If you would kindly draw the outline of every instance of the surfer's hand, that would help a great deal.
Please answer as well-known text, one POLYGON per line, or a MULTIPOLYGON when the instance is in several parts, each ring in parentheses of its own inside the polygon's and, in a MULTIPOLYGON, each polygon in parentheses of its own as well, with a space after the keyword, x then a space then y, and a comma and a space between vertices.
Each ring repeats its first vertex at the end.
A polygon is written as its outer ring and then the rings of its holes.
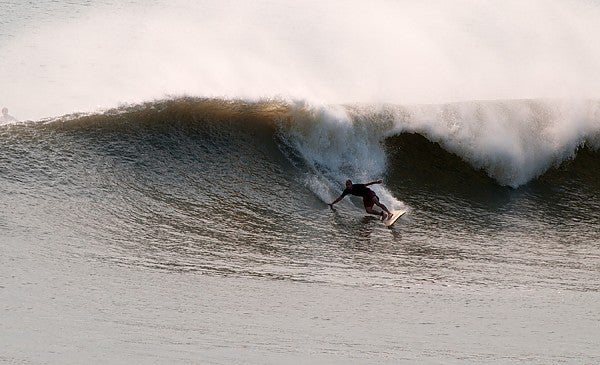
POLYGON ((376 179, 376 183, 380 184, 384 181, 382 179, 378 179, 377 181, 376 179))

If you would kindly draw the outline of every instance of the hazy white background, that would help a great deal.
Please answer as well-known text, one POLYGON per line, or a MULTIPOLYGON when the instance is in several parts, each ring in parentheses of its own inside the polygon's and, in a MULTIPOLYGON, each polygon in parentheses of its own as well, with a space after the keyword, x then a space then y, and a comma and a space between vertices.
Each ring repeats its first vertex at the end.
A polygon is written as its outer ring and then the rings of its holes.
POLYGON ((600 32, 600 4, 587 1, 301 1, 179 1, 141 2, 90 1, 72 5, 42 1, 31 4, 7 1, 0 5, 8 20, 0 21, 0 52, 2 56, 0 71, 0 102, 22 119, 32 119, 116 106, 120 103, 141 101, 173 95, 261 98, 266 97, 289 97, 324 103, 367 102, 419 103, 482 99, 557 98, 596 98, 600 93, 600 42, 594 41, 600 32))

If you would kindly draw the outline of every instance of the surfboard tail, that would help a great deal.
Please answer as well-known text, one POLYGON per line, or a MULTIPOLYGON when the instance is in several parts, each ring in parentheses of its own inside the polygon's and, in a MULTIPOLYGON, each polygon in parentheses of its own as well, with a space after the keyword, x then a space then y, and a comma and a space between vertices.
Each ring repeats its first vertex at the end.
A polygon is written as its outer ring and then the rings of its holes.
POLYGON ((392 212, 391 210, 392 215, 391 217, 385 220, 384 221, 384 222, 387 227, 391 227, 398 219, 406 213, 406 210, 393 210, 392 212))

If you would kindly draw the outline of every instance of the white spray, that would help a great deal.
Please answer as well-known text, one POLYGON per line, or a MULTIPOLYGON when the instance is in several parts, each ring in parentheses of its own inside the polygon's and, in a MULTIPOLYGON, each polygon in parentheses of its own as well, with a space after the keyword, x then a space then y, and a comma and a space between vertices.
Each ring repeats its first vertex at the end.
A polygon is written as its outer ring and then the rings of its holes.
POLYGON ((591 101, 524 100, 522 101, 498 101, 458 103, 442 105, 400 106, 384 107, 385 113, 380 110, 379 114, 388 115, 395 125, 388 135, 406 132, 415 132, 419 133, 470 163, 473 167, 483 169, 501 184, 515 188, 524 184, 539 176, 552 167, 558 165, 575 156, 577 149, 586 145, 593 149, 599 149, 598 136, 600 132, 600 102, 591 101))
POLYGON ((74 4, 40 0, 35 7, 18 6, 19 1, 3 3, 5 21, 0 24, 1 83, 0 102, 6 105, 21 119, 31 119, 116 106, 120 103, 145 101, 170 95, 260 98, 282 96, 330 104, 351 102, 438 103, 464 100, 542 98, 597 98, 600 94, 600 42, 595 42, 600 30, 600 7, 595 2, 542 0, 526 1, 506 0, 478 1, 472 0, 376 1, 240 1, 143 1, 123 2, 107 0, 106 5, 74 4), (45 6, 57 8, 44 17, 45 6))
MULTIPOLYGON (((345 180, 350 179, 356 182, 363 183, 384 177, 386 173, 387 159, 382 144, 383 140, 391 125, 363 118, 352 109, 329 106, 311 106, 304 103, 292 104, 289 121, 283 124, 281 134, 284 141, 301 160, 303 165, 308 168, 304 183, 324 202, 329 203, 343 190, 345 180)), ((371 186, 390 210, 405 206, 386 189, 384 184, 371 186)))

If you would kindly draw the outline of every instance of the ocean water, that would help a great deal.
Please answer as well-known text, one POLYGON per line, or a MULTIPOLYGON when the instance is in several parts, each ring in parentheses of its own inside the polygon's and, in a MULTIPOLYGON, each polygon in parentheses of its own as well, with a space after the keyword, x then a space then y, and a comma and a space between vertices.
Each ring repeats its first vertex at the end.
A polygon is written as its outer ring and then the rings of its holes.
POLYGON ((32 3, 0 2, 1 102, 18 121, 2 121, 0 133, 0 362, 10 364, 152 363, 163 364, 294 364, 299 363, 354 364, 593 364, 600 361, 600 91, 600 49, 593 41, 600 8, 595 2, 493 2, 487 6, 471 2, 281 2, 43 1, 32 3), (371 186, 388 208, 408 211, 391 229, 364 212, 361 200, 348 196, 331 211, 326 205, 340 195, 347 178, 359 183, 382 178, 384 184, 371 186))

